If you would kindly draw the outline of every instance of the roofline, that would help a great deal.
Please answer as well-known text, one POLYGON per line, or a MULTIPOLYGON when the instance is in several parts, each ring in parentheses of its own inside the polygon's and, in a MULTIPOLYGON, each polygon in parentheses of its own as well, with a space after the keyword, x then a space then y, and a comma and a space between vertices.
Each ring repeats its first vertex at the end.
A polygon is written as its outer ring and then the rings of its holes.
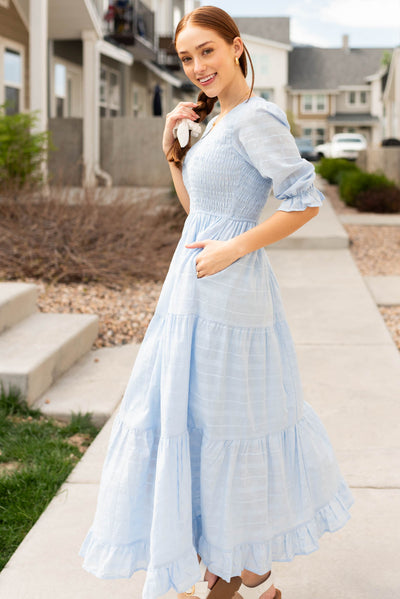
POLYGON ((337 95, 341 92, 337 88, 333 89, 329 88, 325 89, 319 88, 309 88, 311 89, 303 88, 291 88, 291 86, 286 86, 286 91, 291 94, 313 93, 316 94, 332 94, 337 95))
POLYGON ((288 50, 292 50, 292 45, 283 43, 284 42, 278 42, 270 39, 252 35, 245 33, 241 34, 241 38, 250 42, 259 43, 264 45, 273 46, 282 49, 288 50))
POLYGON ((131 53, 124 49, 118 47, 105 40, 98 40, 97 45, 98 49, 100 53, 113 59, 123 64, 130 66, 134 63, 134 57, 131 53))

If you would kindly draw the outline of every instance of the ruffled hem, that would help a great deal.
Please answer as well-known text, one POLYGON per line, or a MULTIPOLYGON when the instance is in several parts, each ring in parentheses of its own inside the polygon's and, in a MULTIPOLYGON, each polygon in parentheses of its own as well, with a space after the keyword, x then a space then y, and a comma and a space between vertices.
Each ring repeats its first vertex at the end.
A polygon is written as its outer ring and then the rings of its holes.
POLYGON ((282 200, 277 210, 289 212, 292 211, 304 211, 308 207, 321 207, 324 199, 323 194, 312 184, 309 188, 294 196, 288 197, 277 196, 277 199, 282 200))
POLYGON ((209 543, 201 533, 201 515, 193 518, 193 544, 180 558, 157 568, 149 566, 149 544, 143 541, 123 546, 105 544, 97 539, 91 528, 79 552, 79 556, 86 557, 82 568, 102 579, 130 578, 137 570, 147 570, 146 580, 142 595, 143 599, 154 599, 166 593, 172 588, 177 592, 183 592, 192 586, 199 578, 200 572, 197 557, 197 552, 210 570, 227 581, 240 574, 244 568, 261 575, 271 569, 272 562, 292 561, 296 555, 307 555, 318 549, 320 537, 327 532, 335 532, 344 526, 350 517, 348 510, 354 504, 354 499, 346 483, 343 479, 336 494, 328 504, 319 510, 311 520, 291 530, 276 536, 265 542, 244 543, 235 546, 230 552, 209 543))
POLYGON ((295 556, 308 554, 318 549, 318 539, 326 532, 333 532, 344 526, 350 516, 348 511, 354 500, 333 459, 332 450, 321 423, 309 404, 305 403, 303 417, 293 426, 260 439, 218 441, 206 438, 200 429, 191 429, 174 437, 164 438, 153 431, 140 431, 128 427, 119 416, 115 420, 111 441, 114 459, 105 462, 95 522, 84 541, 79 553, 84 558, 83 569, 102 579, 129 578, 139 569, 147 570, 142 599, 156 599, 172 587, 178 593, 186 590, 200 578, 197 552, 211 571, 228 581, 245 569, 261 574, 269 570, 273 561, 291 561, 295 556), (254 467, 270 482, 265 486, 263 481, 256 487, 245 483, 245 478, 254 467), (122 447, 131 448, 125 464, 121 470, 119 455, 122 447), (251 496, 260 498, 259 505, 248 509, 244 506, 251 496), (161 469, 153 471, 152 466, 156 457, 161 469), (318 446, 318 460, 313 452, 318 446), (138 491, 145 488, 147 495, 138 491), (285 531, 284 523, 291 528, 285 531), (276 494, 283 488, 283 495, 276 494), (251 520, 258 525, 251 527, 251 520))
POLYGON ((227 581, 233 576, 239 575, 243 569, 247 569, 257 574, 261 575, 270 570, 273 562, 288 562, 293 560, 296 555, 307 555, 319 549, 319 540, 324 533, 337 531, 345 525, 350 518, 349 510, 354 502, 353 496, 343 479, 336 494, 328 504, 319 510, 311 520, 287 532, 274 536, 271 540, 260 543, 246 543, 235 546, 232 552, 226 552, 208 543, 205 538, 201 535, 196 546, 204 562, 211 571, 227 581))

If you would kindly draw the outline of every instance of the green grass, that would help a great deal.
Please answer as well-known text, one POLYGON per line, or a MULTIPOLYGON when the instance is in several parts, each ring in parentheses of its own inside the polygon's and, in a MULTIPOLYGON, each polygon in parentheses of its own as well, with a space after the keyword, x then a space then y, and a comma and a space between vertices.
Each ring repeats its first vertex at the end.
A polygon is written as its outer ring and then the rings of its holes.
POLYGON ((0 571, 3 567, 54 496, 82 455, 81 449, 72 442, 80 442, 82 448, 89 445, 97 434, 99 429, 91 423, 91 414, 73 414, 69 425, 43 416, 39 410, 30 408, 22 398, 18 390, 12 389, 6 393, 0 383, 0 565, 0 571), (80 435, 71 441, 71 436, 80 435))

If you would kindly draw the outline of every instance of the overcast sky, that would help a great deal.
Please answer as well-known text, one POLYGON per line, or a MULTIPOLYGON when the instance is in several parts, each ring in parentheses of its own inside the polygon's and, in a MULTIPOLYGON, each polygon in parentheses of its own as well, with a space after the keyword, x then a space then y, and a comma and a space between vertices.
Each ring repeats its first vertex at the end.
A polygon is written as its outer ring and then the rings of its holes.
POLYGON ((355 47, 394 47, 400 45, 400 0, 222 0, 212 1, 202 0, 202 5, 215 5, 225 10, 233 16, 290 16, 291 41, 295 43, 309 44, 324 47, 340 47, 342 42, 342 34, 347 33, 350 37, 350 46, 355 47))

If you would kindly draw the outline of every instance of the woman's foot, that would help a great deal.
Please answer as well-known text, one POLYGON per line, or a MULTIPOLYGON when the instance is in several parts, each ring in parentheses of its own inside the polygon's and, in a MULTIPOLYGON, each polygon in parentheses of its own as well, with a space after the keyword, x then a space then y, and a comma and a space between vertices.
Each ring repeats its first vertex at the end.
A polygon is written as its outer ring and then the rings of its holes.
MULTIPOLYGON (((249 587, 255 587, 257 586, 269 578, 271 572, 269 572, 265 575, 258 575, 248 570, 244 570, 241 575, 243 584, 249 587)), ((260 595, 259 599, 274 599, 276 594, 276 590, 273 584, 261 595, 260 595)), ((234 597, 234 599, 243 599, 241 595, 237 592, 234 597)))
MULTIPOLYGON (((210 588, 211 589, 218 579, 219 577, 216 575, 212 573, 207 569, 204 578, 208 583, 208 588, 210 588)), ((177 596, 178 599, 199 599, 194 595, 189 597, 184 593, 178 593, 177 596)))

